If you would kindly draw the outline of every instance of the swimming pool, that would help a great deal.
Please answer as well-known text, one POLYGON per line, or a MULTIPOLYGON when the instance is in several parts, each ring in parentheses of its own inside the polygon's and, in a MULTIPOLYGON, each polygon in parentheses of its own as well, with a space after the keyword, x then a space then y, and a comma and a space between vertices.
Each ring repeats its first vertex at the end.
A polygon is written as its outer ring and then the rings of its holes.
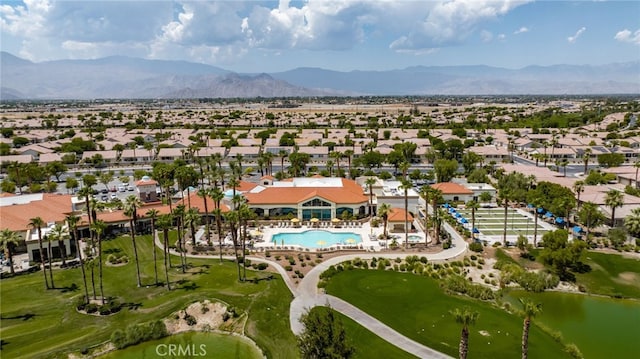
POLYGON ((309 230, 298 233, 280 233, 272 235, 272 242, 276 245, 298 245, 310 248, 325 248, 337 244, 350 245, 354 245, 362 242, 361 235, 350 232, 343 232, 337 233, 320 230, 309 230))

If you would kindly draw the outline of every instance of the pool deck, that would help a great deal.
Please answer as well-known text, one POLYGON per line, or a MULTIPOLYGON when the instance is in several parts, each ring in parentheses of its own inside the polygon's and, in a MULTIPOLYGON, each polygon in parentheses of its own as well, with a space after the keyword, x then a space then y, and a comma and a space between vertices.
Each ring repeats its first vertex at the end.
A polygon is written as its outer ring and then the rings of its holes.
MULTIPOLYGON (((387 245, 386 241, 377 239, 383 232, 383 226, 375 227, 371 227, 370 222, 351 222, 343 223, 338 226, 324 222, 305 224, 294 226, 290 223, 283 222, 272 226, 266 226, 259 230, 263 233, 262 240, 254 244, 254 248, 275 249, 287 249, 307 251, 316 251, 346 249, 360 249, 368 251, 377 252, 385 249, 387 245), (294 244, 280 244, 274 243, 272 238, 275 234, 288 233, 294 234, 304 232, 311 230, 322 230, 335 233, 353 233, 358 235, 362 238, 362 242, 354 244, 335 244, 320 248, 306 247, 294 244), (281 228, 279 225, 285 225, 281 228)), ((395 237, 400 244, 404 239, 404 234, 392 234, 391 232, 390 237, 395 237)), ((413 232, 408 235, 420 237, 422 242, 424 242, 424 232, 413 232)))

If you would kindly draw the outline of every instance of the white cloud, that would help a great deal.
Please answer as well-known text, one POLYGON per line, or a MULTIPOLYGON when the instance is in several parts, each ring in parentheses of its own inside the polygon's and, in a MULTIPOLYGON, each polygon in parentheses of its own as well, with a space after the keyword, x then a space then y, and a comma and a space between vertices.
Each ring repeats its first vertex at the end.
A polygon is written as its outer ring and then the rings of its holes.
POLYGON ((493 35, 490 31, 484 30, 483 29, 480 33, 480 37, 483 42, 489 42, 493 39, 493 35))
POLYGON ((529 32, 529 29, 526 27, 522 27, 517 30, 515 31, 514 32, 515 35, 523 33, 529 32))
POLYGON ((506 35, 502 33, 497 36, 498 40, 502 41, 506 39, 506 35))
POLYGON ((454 0, 436 4, 429 12, 425 20, 420 23, 408 34, 400 37, 389 46, 394 49, 402 49, 411 48, 416 49, 446 46, 458 44, 465 40, 469 35, 475 31, 478 24, 505 15, 512 10, 529 1, 497 1, 463 0, 454 0))
POLYGON ((624 30, 617 32, 614 38, 614 39, 619 41, 622 42, 626 42, 638 45, 640 45, 640 29, 632 33, 629 29, 625 29, 624 30))
POLYGON ((575 43, 578 38, 586 31, 586 27, 583 27, 578 30, 577 31, 573 36, 569 36, 566 40, 570 43, 575 43))

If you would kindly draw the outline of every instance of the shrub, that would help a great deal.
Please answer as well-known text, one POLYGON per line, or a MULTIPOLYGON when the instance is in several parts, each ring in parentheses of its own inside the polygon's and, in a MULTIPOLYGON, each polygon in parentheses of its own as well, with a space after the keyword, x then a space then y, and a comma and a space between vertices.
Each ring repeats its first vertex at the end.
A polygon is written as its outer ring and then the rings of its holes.
POLYGON ((96 304, 92 303, 85 305, 85 311, 88 313, 94 313, 98 311, 98 306, 96 304))
POLYGON ((295 265, 296 263, 296 261, 292 258, 290 259, 289 260, 289 264, 291 265, 295 265))
POLYGON ((420 258, 420 262, 424 264, 426 264, 428 261, 427 257, 423 256, 421 257, 420 258))
POLYGON ((276 261, 279 261, 281 258, 281 256, 279 255, 277 255, 274 257, 276 261))
POLYGON ((293 267, 288 265, 283 268, 287 271, 292 271, 293 269, 291 268, 293 267))
MULTIPOLYGON (((469 245, 469 249, 472 251, 477 252, 479 253, 483 251, 483 246, 481 242, 474 242, 470 244, 469 245)), ((472 258, 473 260, 475 256, 472 256, 472 258)))
POLYGON ((572 343, 565 345, 564 351, 574 358, 576 359, 580 359, 584 358, 582 354, 576 345, 572 343))
POLYGON ((271 253, 268 251, 265 252, 265 257, 271 257, 271 253))
POLYGON ((187 314, 186 313, 184 318, 187 324, 187 325, 192 326, 196 324, 197 324, 197 320, 194 316, 187 314))
POLYGON ((268 268, 268 264, 266 263, 260 263, 257 265, 257 269, 260 270, 264 270, 268 268))

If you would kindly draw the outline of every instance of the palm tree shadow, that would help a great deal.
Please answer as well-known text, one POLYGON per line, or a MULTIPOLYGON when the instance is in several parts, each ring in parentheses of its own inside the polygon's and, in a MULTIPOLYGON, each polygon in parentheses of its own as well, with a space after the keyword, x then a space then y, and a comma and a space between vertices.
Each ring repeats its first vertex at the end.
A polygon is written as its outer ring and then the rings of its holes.
POLYGON ((77 284, 76 283, 72 283, 72 284, 65 287, 55 288, 53 289, 58 289, 62 292, 61 293, 73 292, 78 290, 79 288, 77 284))
POLYGON ((10 343, 4 340, 5 339, 0 339, 0 351, 2 350, 5 345, 9 344, 10 343))
POLYGON ((17 319, 21 319, 24 321, 26 321, 32 319, 36 317, 36 314, 30 313, 25 313, 27 314, 18 315, 10 317, 8 317, 0 316, 0 319, 4 320, 17 319))

